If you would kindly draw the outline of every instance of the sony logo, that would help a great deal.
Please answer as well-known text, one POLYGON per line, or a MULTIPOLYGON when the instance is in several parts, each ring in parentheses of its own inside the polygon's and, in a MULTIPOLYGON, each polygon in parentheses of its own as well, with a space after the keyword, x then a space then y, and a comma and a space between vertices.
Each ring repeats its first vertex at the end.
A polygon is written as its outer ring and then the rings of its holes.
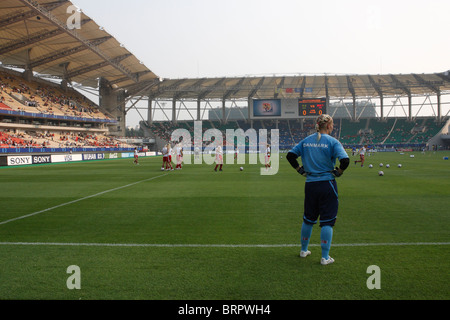
POLYGON ((51 162, 51 156, 33 156, 33 164, 52 163, 51 162))
POLYGON ((18 156, 14 157, 8 157, 8 164, 9 166, 26 165, 32 164, 32 157, 30 156, 18 156))

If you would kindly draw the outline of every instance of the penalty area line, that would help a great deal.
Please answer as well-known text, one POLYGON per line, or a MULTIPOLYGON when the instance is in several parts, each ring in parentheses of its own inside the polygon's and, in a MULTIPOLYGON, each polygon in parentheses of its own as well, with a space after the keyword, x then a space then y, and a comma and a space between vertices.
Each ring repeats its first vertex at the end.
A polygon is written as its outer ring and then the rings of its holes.
POLYGON ((56 206, 39 211, 26 215, 8 220, 1 222, 0 221, 0 226, 3 225, 16 221, 21 220, 47 212, 82 201, 100 196, 109 193, 130 187, 134 186, 141 183, 151 181, 165 176, 169 174, 164 174, 154 177, 150 178, 136 182, 123 186, 104 191, 88 196, 75 200, 61 204, 56 206))
MULTIPOLYGON (((0 246, 50 246, 73 247, 107 247, 130 248, 292 248, 301 247, 301 244, 220 244, 125 244, 103 243, 78 243, 34 242, 0 242, 0 246)), ((379 247, 386 246, 390 247, 397 246, 445 246, 450 245, 450 242, 419 242, 415 243, 365 243, 343 244, 333 244, 333 247, 379 247)), ((320 244, 310 244, 310 247, 320 247, 320 244)))

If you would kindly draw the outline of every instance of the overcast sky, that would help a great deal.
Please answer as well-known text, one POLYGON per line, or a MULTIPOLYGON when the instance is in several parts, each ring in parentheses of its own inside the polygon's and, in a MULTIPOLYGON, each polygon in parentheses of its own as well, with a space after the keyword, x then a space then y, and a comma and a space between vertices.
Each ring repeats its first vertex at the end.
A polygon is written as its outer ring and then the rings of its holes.
POLYGON ((442 72, 450 69, 450 0, 379 0, 375 1, 351 0, 188 0, 71 0, 88 16, 102 26, 157 75, 163 78, 185 78, 280 74, 336 74, 427 73, 442 72))
POLYGON ((159 76, 165 78, 239 76, 244 75, 314 73, 354 73, 358 74, 399 73, 426 73, 441 72, 450 69, 450 0, 379 0, 375 1, 355 0, 275 0, 108 0, 72 0, 75 5, 112 35, 159 76))

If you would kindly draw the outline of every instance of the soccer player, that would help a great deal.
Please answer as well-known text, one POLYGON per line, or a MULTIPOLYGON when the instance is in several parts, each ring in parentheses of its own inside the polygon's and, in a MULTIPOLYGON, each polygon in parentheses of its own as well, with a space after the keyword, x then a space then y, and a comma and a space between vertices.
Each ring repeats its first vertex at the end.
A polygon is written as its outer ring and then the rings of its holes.
POLYGON ((173 150, 170 143, 166 145, 168 150, 167 155, 167 171, 172 171, 174 170, 172 164, 172 158, 173 150))
POLYGON ((168 149, 166 144, 162 149, 162 151, 161 151, 163 155, 163 164, 161 170, 161 171, 165 170, 168 171, 168 149))
POLYGON ((176 155, 177 163, 176 168, 177 170, 181 170, 182 169, 183 153, 183 149, 180 143, 176 147, 176 155))
POLYGON ((360 149, 359 154, 360 152, 360 160, 356 161, 355 160, 355 165, 359 162, 361 162, 361 167, 365 166, 364 165, 365 159, 365 155, 367 151, 367 146, 368 145, 364 146, 360 149))
POLYGON ((300 174, 306 177, 305 189, 304 212, 303 223, 301 231, 301 247, 300 257, 305 258, 311 254, 308 248, 313 228, 320 218, 321 236, 321 246, 322 252, 321 265, 327 265, 334 263, 334 259, 329 256, 333 234, 333 228, 336 222, 339 202, 338 197, 338 190, 335 178, 340 177, 349 166, 350 160, 341 143, 330 135, 334 127, 333 120, 331 116, 325 114, 318 117, 316 121, 316 128, 317 132, 303 140, 288 153, 287 158, 292 167, 300 174), (340 167, 335 168, 336 158, 340 160, 340 167), (301 156, 303 166, 300 166, 297 160, 301 156))
POLYGON ((270 163, 271 151, 270 146, 268 143, 267 146, 265 153, 265 166, 266 170, 269 170, 271 167, 270 163))
POLYGON ((195 147, 194 151, 195 159, 199 159, 200 154, 200 150, 199 147, 195 147))
POLYGON ((135 165, 139 165, 138 157, 139 157, 138 151, 137 148, 135 148, 134 153, 134 163, 135 165))
POLYGON ((215 150, 215 158, 216 166, 214 170, 215 171, 217 172, 217 169, 220 167, 219 171, 223 171, 223 152, 221 146, 217 146, 215 150))

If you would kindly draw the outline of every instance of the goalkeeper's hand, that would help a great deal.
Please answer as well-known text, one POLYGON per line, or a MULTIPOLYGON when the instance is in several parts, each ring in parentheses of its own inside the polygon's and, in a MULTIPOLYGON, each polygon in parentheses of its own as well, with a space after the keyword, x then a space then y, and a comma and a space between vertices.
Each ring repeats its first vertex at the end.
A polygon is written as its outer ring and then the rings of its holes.
POLYGON ((307 177, 307 175, 306 170, 305 172, 303 165, 302 168, 301 166, 297 172, 302 175, 302 176, 307 177))
POLYGON ((335 170, 332 171, 332 174, 337 178, 341 177, 343 175, 343 171, 341 170, 337 167, 336 166, 335 170))

